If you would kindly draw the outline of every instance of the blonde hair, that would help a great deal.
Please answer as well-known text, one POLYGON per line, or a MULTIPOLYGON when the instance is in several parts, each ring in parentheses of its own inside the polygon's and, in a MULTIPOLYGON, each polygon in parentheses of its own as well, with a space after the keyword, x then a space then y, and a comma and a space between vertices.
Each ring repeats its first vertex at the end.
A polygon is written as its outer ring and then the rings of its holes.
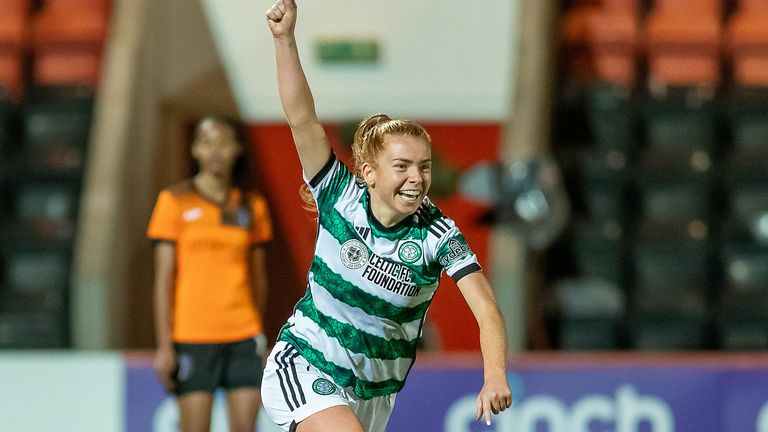
MULTIPOLYGON (((366 162, 375 166, 375 162, 384 147, 385 139, 390 136, 410 136, 422 139, 427 145, 431 147, 431 137, 423 127, 409 120, 403 119, 391 119, 387 114, 378 113, 367 117, 361 120, 356 129, 352 145, 353 173, 358 180, 363 181, 362 172, 362 165, 366 162)), ((304 203, 303 207, 310 211, 317 211, 316 204, 307 186, 303 184, 299 192, 304 203)))
POLYGON ((358 179, 362 180, 361 166, 365 163, 374 164, 384 147, 385 138, 389 136, 410 136, 422 139, 427 145, 431 145, 431 137, 423 127, 409 120, 401 119, 393 119, 382 113, 369 116, 363 119, 358 125, 352 146, 353 162, 353 173, 358 179))

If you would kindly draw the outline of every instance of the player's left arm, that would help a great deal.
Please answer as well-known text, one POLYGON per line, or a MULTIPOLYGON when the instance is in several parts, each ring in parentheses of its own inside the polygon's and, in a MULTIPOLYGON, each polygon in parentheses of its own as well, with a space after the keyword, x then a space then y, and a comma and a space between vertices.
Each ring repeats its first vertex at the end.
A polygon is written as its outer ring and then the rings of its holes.
POLYGON ((505 322, 492 289, 485 275, 481 271, 477 271, 460 278, 457 284, 465 300, 470 308, 478 323, 480 332, 480 342, 484 368, 484 383, 477 399, 477 409, 476 418, 485 420, 486 424, 490 425, 491 414, 497 414, 512 406, 512 395, 506 378, 506 356, 507 350, 505 322))

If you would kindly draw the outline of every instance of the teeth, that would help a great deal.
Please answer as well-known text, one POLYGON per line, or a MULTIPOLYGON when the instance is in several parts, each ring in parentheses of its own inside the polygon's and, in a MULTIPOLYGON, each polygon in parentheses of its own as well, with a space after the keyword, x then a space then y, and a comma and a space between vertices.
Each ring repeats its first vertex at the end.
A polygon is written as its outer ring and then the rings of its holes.
POLYGON ((420 193, 417 191, 400 191, 400 194, 410 197, 418 197, 420 193))

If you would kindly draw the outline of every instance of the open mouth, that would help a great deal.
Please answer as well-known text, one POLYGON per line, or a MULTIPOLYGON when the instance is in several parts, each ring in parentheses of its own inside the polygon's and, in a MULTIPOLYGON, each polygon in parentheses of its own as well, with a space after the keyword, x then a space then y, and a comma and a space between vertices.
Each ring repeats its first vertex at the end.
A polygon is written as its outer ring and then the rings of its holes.
POLYGON ((418 190, 400 190, 397 195, 405 202, 413 203, 417 202, 422 192, 418 190))

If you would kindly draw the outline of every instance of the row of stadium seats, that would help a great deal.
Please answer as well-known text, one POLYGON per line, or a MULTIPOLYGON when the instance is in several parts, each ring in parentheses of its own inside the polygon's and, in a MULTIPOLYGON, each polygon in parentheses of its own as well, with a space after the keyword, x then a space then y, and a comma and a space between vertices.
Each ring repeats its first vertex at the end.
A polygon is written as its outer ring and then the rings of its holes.
POLYGON ((70 275, 81 186, 91 126, 93 103, 98 86, 102 51, 106 36, 109 5, 108 0, 48 0, 44 2, 25 0, 0 0, 0 103, 0 253, 0 348, 63 348, 69 346, 70 275))
POLYGON ((737 0, 734 11, 729 11, 722 0, 652 0, 650 9, 645 14, 639 0, 579 0, 564 15, 561 26, 561 39, 564 52, 563 59, 571 79, 581 81, 594 79, 631 85, 638 80, 642 62, 647 70, 647 78, 650 85, 682 85, 694 83, 717 86, 722 80, 722 63, 729 63, 733 82, 741 86, 768 86, 768 29, 764 24, 768 14, 768 0, 737 0))
POLYGON ((40 8, 34 8, 32 0, 0 0, 0 87, 12 100, 19 102, 23 96, 28 67, 34 85, 56 85, 77 83, 96 87, 99 79, 102 52, 108 27, 110 0, 46 0, 40 8))
POLYGON ((0 256, 0 347, 65 347, 68 343, 69 278, 72 252, 75 236, 81 184, 91 123, 93 91, 82 87, 37 87, 30 90, 23 103, 14 110, 10 109, 0 119, 7 127, 7 132, 1 142, 2 152, 0 167, 0 241, 2 245, 0 256))
MULTIPOLYGON (((571 67, 560 71, 553 147, 565 174, 575 214, 568 231, 547 255, 550 329, 560 349, 768 349, 768 251, 768 142, 768 83, 733 75, 734 85, 724 86, 705 55, 737 55, 736 45, 722 52, 722 41, 734 41, 726 35, 703 32, 695 27, 705 21, 737 27, 733 20, 744 15, 768 17, 768 1, 735 1, 732 14, 723 2, 710 0, 651 1, 646 4, 628 0, 577 1, 564 13, 564 35, 579 19, 593 30, 635 35, 630 55, 622 58, 631 62, 632 75, 619 75, 593 69, 588 76, 571 67), (639 52, 647 56, 647 86, 639 85, 639 52), (575 80, 582 80, 576 93, 571 92, 575 80)), ((608 45, 587 53, 594 59, 623 44, 608 45)), ((750 55, 768 54, 758 34, 750 55)), ((574 60, 572 46, 562 51, 563 62, 574 60)))

